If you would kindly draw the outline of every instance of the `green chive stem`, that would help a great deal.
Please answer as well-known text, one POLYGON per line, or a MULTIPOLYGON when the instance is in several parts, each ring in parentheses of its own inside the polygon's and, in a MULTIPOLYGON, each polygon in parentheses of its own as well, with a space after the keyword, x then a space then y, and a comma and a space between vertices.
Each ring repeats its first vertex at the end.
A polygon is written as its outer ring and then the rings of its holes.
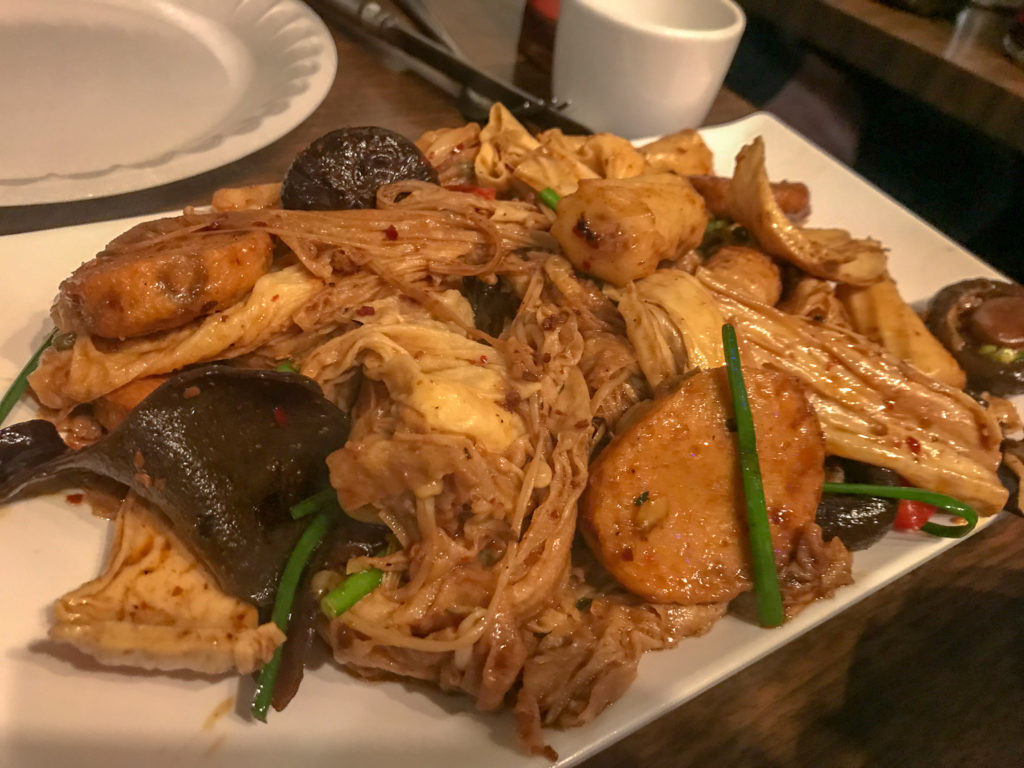
POLYGON ((300 373, 299 368, 290 360, 285 360, 279 364, 273 369, 277 372, 300 373))
POLYGON ((383 575, 382 571, 376 568, 370 568, 351 574, 337 587, 326 594, 321 601, 321 607, 325 615, 332 619, 345 612, 380 585, 383 575))
POLYGON ((741 366, 737 337, 733 325, 727 324, 721 328, 728 380, 736 419, 740 466, 745 497, 753 567, 753 572, 759 622, 766 627, 780 626, 785 619, 775 563, 772 539, 757 452, 753 421, 741 366))
POLYGON ((27 377, 37 368, 39 360, 44 351, 50 346, 57 332, 55 328, 47 336, 13 381, 0 401, 0 425, 6 419, 15 405, 24 394, 28 386, 27 377))
POLYGON ((962 518, 967 522, 963 525, 945 525, 928 522, 921 526, 920 530, 938 537, 949 538, 961 538, 971 532, 977 526, 978 516, 975 510, 965 503, 941 493, 913 487, 863 484, 831 483, 827 481, 822 488, 824 493, 859 495, 897 499, 905 499, 927 503, 939 508, 949 515, 962 518))
POLYGON ((337 506, 337 495, 334 488, 330 487, 308 497, 298 502, 289 509, 290 513, 293 519, 300 519, 318 512, 327 510, 325 508, 337 506))
POLYGON ((537 193, 537 197, 540 202, 551 209, 556 211, 560 196, 552 187, 547 187, 537 193))
MULTIPOLYGON (((287 561, 279 582, 272 613, 272 620, 282 631, 286 631, 295 597, 302 573, 314 551, 320 543, 337 516, 332 510, 319 514, 309 525, 300 537, 287 561)), ((260 670, 251 710, 255 719, 265 722, 272 699, 276 679, 281 661, 281 646, 275 650, 271 660, 260 670)))

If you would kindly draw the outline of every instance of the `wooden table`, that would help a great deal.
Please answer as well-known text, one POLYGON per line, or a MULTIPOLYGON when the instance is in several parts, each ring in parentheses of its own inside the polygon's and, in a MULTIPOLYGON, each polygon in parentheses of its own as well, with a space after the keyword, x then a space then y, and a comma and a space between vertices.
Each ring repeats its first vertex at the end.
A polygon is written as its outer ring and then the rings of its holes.
MULTIPOLYGON (((1024 737, 1024 523, 1007 518, 968 541, 588 761, 587 768, 639 765, 649 768, 679 768, 683 766, 901 766, 905 768, 961 765, 1010 766, 1022 764, 1024 737)), ((337 36, 340 76, 326 101, 307 121, 268 148, 215 171, 155 189, 94 201, 0 209, 0 232, 27 231, 171 209, 206 201, 216 187, 280 179, 295 153, 325 131, 346 124, 380 124, 413 136, 431 127, 458 124, 461 119, 446 94, 409 71, 388 65, 346 36, 337 36)), ((487 13, 505 13, 506 19, 480 14, 479 5, 469 0, 434 3, 456 33, 487 29, 486 34, 466 37, 466 48, 500 57, 496 52, 513 50, 519 5, 513 1, 489 3, 487 13)), ((716 103, 708 122, 721 122, 745 115, 751 107, 725 92, 716 103)), ((510 62, 488 61, 498 74, 510 62)))
POLYGON ((749 15, 764 18, 789 35, 857 68, 992 137, 1024 152, 1024 69, 1014 64, 1003 52, 1001 38, 1009 23, 1009 14, 969 6, 953 21, 920 17, 871 0, 737 0, 749 15))

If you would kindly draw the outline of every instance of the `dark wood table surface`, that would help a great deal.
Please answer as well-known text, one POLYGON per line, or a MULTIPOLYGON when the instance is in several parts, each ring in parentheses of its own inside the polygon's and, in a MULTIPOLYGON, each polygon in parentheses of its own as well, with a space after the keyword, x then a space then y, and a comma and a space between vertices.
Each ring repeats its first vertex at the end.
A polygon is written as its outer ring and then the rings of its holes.
MULTIPOLYGON (((691 766, 900 766, 906 768, 945 766, 1024 766, 1024 521, 1002 518, 977 535, 586 762, 588 768, 637 765, 652 768, 691 766)), ((17 208, 0 208, 0 233, 34 230, 178 208, 206 202, 216 187, 280 179, 295 153, 325 131, 346 124, 381 124, 414 137, 427 128, 461 123, 452 97, 394 61, 385 61, 345 35, 338 35, 339 77, 325 102, 310 118, 273 145, 223 168, 155 189, 103 199, 17 208)), ((510 0, 436 0, 432 4, 470 54, 498 75, 510 74, 521 3, 510 0)), ((728 92, 722 92, 709 118, 711 124, 744 116, 752 107, 728 92)))

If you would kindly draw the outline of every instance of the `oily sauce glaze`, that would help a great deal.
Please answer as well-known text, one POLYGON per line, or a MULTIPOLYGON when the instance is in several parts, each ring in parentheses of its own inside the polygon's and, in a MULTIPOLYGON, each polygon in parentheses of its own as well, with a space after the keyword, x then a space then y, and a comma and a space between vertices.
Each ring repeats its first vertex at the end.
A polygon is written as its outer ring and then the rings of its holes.
MULTIPOLYGON (((723 368, 691 374, 675 391, 656 400, 634 426, 615 437, 593 464, 588 489, 582 501, 582 528, 588 541, 610 572, 631 591, 654 600, 690 605, 730 600, 751 587, 745 513, 730 395, 723 368)), ((784 569, 800 539, 806 535, 821 537, 814 519, 824 477, 825 443, 803 385, 792 377, 766 370, 751 370, 746 373, 774 549, 779 567, 784 569)))

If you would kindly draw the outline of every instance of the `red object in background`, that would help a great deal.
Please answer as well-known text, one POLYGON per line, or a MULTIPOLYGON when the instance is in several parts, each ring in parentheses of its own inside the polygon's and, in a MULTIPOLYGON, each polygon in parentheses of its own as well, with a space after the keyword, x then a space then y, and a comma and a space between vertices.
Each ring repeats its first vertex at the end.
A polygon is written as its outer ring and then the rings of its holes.
POLYGON ((897 514, 892 527, 897 530, 918 530, 938 511, 935 506, 922 502, 905 499, 901 499, 898 505, 897 514))
POLYGON ((557 20, 560 12, 560 0, 529 0, 528 5, 532 7, 537 14, 551 21, 557 20))
POLYGON ((1024 67, 1024 9, 1020 9, 1017 13, 1010 29, 1006 34, 1004 40, 1004 47, 1011 58, 1020 66, 1024 67))
POLYGON ((524 7, 513 77, 516 85, 533 94, 542 98, 550 98, 550 81, 556 24, 560 11, 560 0, 529 0, 524 7))

